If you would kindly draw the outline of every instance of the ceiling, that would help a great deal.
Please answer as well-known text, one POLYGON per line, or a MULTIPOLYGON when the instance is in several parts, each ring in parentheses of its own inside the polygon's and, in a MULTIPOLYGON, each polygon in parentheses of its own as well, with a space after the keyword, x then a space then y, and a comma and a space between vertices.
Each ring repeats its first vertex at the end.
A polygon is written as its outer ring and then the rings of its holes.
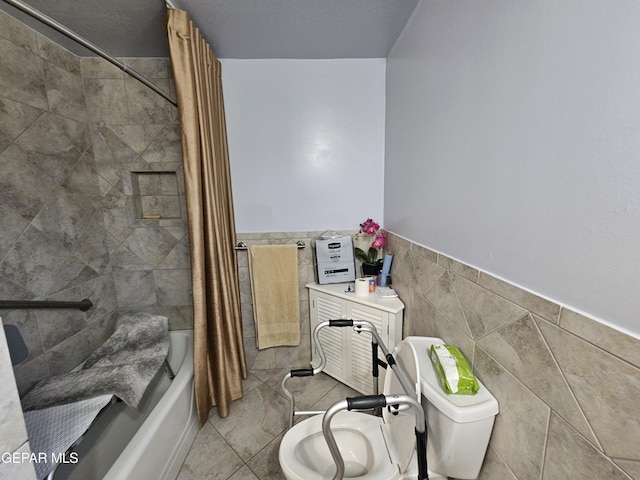
MULTIPOLYGON (((273 58, 316 59, 325 58, 382 58, 386 57, 419 0, 171 0, 174 6, 187 10, 219 58, 239 58, 250 59, 273 58)), ((50 17, 113 56, 118 57, 168 57, 168 50, 166 36, 166 9, 164 0, 19 0, 50 17)), ((11 6, 4 0, 0 0, 0 8, 7 11, 80 56, 96 56, 89 51, 11 6)))

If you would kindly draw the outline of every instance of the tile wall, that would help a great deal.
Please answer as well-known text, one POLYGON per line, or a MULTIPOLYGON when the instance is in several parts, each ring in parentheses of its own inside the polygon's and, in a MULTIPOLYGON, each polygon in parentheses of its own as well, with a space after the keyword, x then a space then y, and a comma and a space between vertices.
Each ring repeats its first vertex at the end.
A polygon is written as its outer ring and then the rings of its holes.
MULTIPOLYGON (((78 58, 8 15, 0 11, 0 245, 0 299, 91 300, 95 305, 87 312, 68 310, 24 310, 0 311, 4 322, 19 327, 29 349, 29 358, 13 370, 21 394, 41 378, 67 371, 77 365, 110 334, 119 313, 126 310, 144 310, 168 315, 172 329, 191 328, 192 322, 188 244, 184 207, 179 133, 176 108, 156 93, 100 58, 78 58), (142 203, 171 203, 170 214, 155 218, 144 218, 142 203)), ((172 88, 168 59, 122 59, 126 63, 169 92, 172 88)))
POLYGON ((566 308, 463 264, 394 235, 389 235, 389 248, 394 254, 392 269, 393 285, 406 305, 403 335, 436 336, 458 346, 471 361, 478 376, 501 404, 480 480, 543 480, 576 479, 640 480, 640 340, 566 308))

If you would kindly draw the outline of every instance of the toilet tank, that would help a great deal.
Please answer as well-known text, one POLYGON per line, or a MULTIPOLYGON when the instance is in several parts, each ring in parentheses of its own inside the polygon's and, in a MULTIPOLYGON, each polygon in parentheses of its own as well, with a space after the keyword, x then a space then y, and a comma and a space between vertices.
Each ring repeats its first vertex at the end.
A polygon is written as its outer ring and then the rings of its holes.
POLYGON ((479 390, 475 395, 458 395, 445 393, 439 382, 429 356, 431 345, 445 343, 442 339, 430 337, 408 337, 403 340, 413 344, 418 354, 419 367, 422 391, 422 402, 427 420, 427 448, 428 468, 432 472, 462 480, 473 480, 478 477, 487 449, 495 418, 499 410, 497 401, 480 381, 479 390))

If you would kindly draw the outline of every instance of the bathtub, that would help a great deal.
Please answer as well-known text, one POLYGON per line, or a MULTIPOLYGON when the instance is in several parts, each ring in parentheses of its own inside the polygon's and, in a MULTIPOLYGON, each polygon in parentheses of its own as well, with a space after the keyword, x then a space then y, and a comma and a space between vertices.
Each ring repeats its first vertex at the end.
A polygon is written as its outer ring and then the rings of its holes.
POLYGON ((138 409, 134 409, 119 401, 113 402, 103 410, 80 441, 72 450, 77 453, 77 463, 60 464, 56 470, 53 479, 99 480, 152 479, 174 480, 178 473, 199 428, 193 390, 193 344, 192 330, 170 331, 171 346, 168 358, 176 377, 171 381, 164 367, 160 370, 147 390, 138 409))

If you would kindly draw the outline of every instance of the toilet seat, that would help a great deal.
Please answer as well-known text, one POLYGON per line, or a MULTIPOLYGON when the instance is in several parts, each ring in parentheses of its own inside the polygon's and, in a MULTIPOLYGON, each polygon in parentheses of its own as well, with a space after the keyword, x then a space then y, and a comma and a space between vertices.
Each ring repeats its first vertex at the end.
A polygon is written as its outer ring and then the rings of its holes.
MULTIPOLYGON (((345 465, 345 478, 357 478, 361 480, 397 480, 406 478, 412 461, 417 472, 417 464, 415 458, 415 420, 412 412, 401 412, 396 416, 383 409, 383 418, 355 411, 340 411, 332 419, 331 426, 345 465)), ((331 479, 337 470, 322 432, 323 415, 317 415, 306 419, 293 426, 284 436, 279 449, 279 458, 281 467, 288 480, 322 480, 331 479)), ((402 341, 396 348, 395 357, 398 365, 406 374, 415 388, 416 399, 421 399, 420 370, 415 347, 402 341)), ((389 371, 385 379, 384 394, 403 394, 404 390, 394 374, 389 371)), ((411 478, 416 478, 412 471, 411 478)))
MULTIPOLYGON (((393 463, 389 455, 383 432, 383 420, 379 417, 353 411, 340 411, 333 419, 332 428, 345 463, 345 479, 356 478, 363 480, 392 480, 401 478, 397 464, 393 463)), ((293 426, 282 439, 279 452, 280 464, 286 477, 293 480, 325 480, 334 476, 336 468, 322 433, 322 415, 316 415, 293 426)))

